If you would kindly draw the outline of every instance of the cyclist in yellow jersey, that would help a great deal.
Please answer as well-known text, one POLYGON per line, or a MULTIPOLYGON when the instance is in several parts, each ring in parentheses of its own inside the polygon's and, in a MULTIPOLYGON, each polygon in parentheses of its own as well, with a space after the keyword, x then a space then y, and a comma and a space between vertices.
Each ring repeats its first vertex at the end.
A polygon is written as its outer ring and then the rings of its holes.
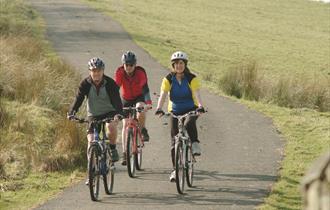
MULTIPOLYGON (((200 89, 200 84, 198 79, 196 75, 190 72, 187 66, 188 60, 187 54, 181 51, 177 51, 171 55, 172 71, 167 76, 163 78, 160 96, 155 114, 161 116, 165 113, 162 109, 166 97, 169 96, 168 111, 173 113, 175 115, 182 115, 191 111, 195 110, 199 113, 205 113, 202 102, 199 89, 200 89)), ((186 119, 184 124, 186 128, 190 138, 192 142, 192 149, 193 155, 201 155, 201 151, 199 143, 197 128, 196 124, 197 116, 191 116, 186 119)), ((170 181, 175 181, 175 142, 174 137, 178 132, 178 121, 176 118, 170 117, 171 131, 171 156, 172 160, 173 170, 170 177, 170 181)))

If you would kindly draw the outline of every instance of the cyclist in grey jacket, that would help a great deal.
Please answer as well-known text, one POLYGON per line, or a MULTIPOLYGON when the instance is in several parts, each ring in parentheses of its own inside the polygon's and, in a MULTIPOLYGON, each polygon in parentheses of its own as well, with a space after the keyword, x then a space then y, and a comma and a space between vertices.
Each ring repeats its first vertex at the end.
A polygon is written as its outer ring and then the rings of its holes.
MULTIPOLYGON (((88 66, 90 75, 81 81, 74 101, 72 104, 68 113, 68 119, 72 119, 79 109, 86 97, 87 99, 87 116, 89 121, 94 120, 92 119, 101 120, 108 117, 114 117, 118 114, 122 114, 122 104, 119 92, 119 88, 113 79, 105 75, 104 74, 105 63, 99 58, 93 58, 88 62, 88 66)), ((106 124, 108 131, 107 135, 110 141, 111 155, 113 161, 119 161, 119 156, 116 148, 117 130, 118 121, 113 121, 106 124)), ((92 128, 91 127, 91 123, 89 123, 87 132, 88 146, 89 149, 90 143, 94 137, 92 128)))

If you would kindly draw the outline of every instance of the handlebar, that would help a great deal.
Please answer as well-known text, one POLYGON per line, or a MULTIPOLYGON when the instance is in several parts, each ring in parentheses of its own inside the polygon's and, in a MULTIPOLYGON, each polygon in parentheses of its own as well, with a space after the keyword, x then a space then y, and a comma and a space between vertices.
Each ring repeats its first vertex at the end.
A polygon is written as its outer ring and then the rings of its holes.
POLYGON ((138 112, 142 112, 148 109, 145 107, 139 107, 131 106, 129 107, 123 107, 123 110, 132 111, 132 110, 136 110, 138 112))
MULTIPOLYGON (((117 119, 113 118, 104 118, 106 119, 98 120, 92 120, 91 122, 96 123, 109 123, 117 119)), ((80 123, 88 123, 91 121, 86 120, 88 119, 81 118, 74 116, 72 116, 74 117, 70 119, 70 120, 80 123)), ((120 119, 119 119, 120 121, 123 117, 124 116, 120 115, 120 119)))
POLYGON ((168 116, 170 115, 174 118, 179 119, 177 120, 188 117, 189 115, 193 116, 197 116, 199 115, 197 111, 195 110, 193 111, 191 111, 185 114, 181 115, 174 115, 174 114, 170 112, 171 113, 168 113, 164 114, 168 116))

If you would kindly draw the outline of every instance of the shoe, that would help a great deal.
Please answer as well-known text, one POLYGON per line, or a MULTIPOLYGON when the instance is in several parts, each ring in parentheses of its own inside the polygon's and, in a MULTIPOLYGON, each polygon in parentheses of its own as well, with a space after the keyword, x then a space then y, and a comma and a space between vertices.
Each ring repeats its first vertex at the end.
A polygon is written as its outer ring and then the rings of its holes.
POLYGON ((142 128, 142 130, 141 131, 144 142, 149 142, 149 136, 148 132, 146 128, 142 128))
POLYGON ((193 142, 192 145, 192 152, 194 156, 200 156, 201 154, 201 149, 198 142, 193 142))
POLYGON ((119 157, 117 149, 111 149, 111 158, 113 162, 117 162, 119 159, 119 157))
POLYGON ((123 152, 123 155, 121 164, 124 166, 127 164, 126 156, 126 152, 123 152))
POLYGON ((176 172, 177 171, 173 170, 170 175, 170 182, 175 182, 176 178, 176 172))
POLYGON ((85 185, 89 185, 89 179, 87 179, 85 183, 85 185))

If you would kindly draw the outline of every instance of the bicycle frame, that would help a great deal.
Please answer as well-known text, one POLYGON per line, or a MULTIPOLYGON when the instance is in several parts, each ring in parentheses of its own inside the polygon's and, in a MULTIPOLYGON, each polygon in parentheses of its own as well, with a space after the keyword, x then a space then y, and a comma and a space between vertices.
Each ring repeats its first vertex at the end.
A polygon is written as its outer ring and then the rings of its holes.
MULTIPOLYGON (((191 114, 195 114, 195 112, 190 112, 184 115, 180 116, 171 115, 173 116, 173 117, 178 119, 178 127, 179 131, 177 135, 175 137, 175 144, 182 142, 183 152, 183 154, 185 154, 187 149, 187 147, 191 147, 191 141, 187 131, 184 125, 184 120, 187 116, 191 114)), ((187 163, 185 155, 183 156, 184 168, 185 170, 187 167, 187 163)), ((195 163, 195 159, 193 156, 193 160, 195 163)))
POLYGON ((197 115, 196 111, 192 111, 187 113, 186 114, 177 116, 173 114, 171 114, 174 119, 175 117, 178 121, 178 127, 179 131, 175 137, 175 159, 176 179, 176 183, 177 191, 181 194, 183 194, 184 189, 185 177, 187 177, 187 183, 189 187, 192 187, 193 171, 194 166, 193 166, 196 161, 194 156, 193 156, 191 152, 192 150, 192 145, 191 140, 186 129, 184 125, 184 120, 190 115, 197 115))
MULTIPOLYGON (((107 138, 105 130, 105 124, 114 120, 115 119, 109 118, 101 120, 96 120, 92 121, 92 126, 94 133, 93 139, 90 143, 90 145, 87 152, 89 157, 88 158, 88 177, 89 183, 88 183, 90 191, 91 198, 94 202, 98 200, 99 192, 100 176, 103 176, 103 182, 106 194, 111 194, 113 189, 114 177, 115 166, 111 159, 110 148, 106 141, 107 141, 107 138)), ((89 123, 89 121, 75 117, 71 120, 73 120, 79 123, 89 123)))
POLYGON ((129 113, 128 118, 125 118, 125 139, 127 138, 128 132, 131 128, 133 131, 133 154, 137 154, 137 150, 136 139, 138 133, 139 139, 141 141, 141 145, 144 145, 144 141, 143 140, 141 131, 140 126, 138 122, 137 115, 137 109, 139 108, 133 107, 124 107, 123 109, 128 111, 129 113))
POLYGON ((144 141, 142 137, 141 127, 140 126, 137 117, 137 112, 141 112, 145 109, 141 107, 137 107, 133 106, 134 107, 123 107, 125 108, 122 108, 128 112, 128 116, 125 120, 124 129, 124 146, 126 149, 126 160, 127 160, 126 164, 129 177, 134 178, 136 169, 141 171, 142 159, 142 149, 144 146, 144 141))
POLYGON ((94 138, 90 145, 88 152, 90 153, 90 149, 93 145, 97 145, 100 150, 97 152, 99 152, 98 155, 99 155, 101 159, 100 169, 100 173, 101 175, 105 175, 107 173, 107 169, 105 165, 105 160, 104 160, 107 144, 106 146, 107 135, 106 137, 105 126, 105 122, 91 122, 94 124, 92 125, 94 132, 94 138), (100 133, 97 128, 99 126, 101 126, 100 131, 100 133), (102 134, 101 138, 100 135, 100 134, 102 134))

